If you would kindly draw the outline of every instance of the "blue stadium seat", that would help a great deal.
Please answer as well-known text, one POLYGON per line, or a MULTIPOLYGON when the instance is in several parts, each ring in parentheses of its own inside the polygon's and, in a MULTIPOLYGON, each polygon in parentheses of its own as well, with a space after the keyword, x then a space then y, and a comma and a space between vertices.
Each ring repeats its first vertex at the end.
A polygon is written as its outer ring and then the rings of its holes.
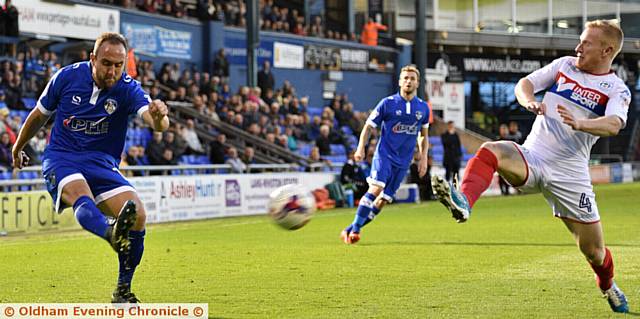
POLYGON ((312 146, 314 145, 305 143, 299 142, 298 143, 298 154, 302 155, 301 156, 307 157, 310 155, 311 149, 314 147, 312 146))
POLYGON ((323 108, 312 107, 308 107, 307 112, 312 120, 314 116, 321 116, 323 108))
POLYGON ((210 164, 210 162, 208 156, 204 155, 199 155, 197 156, 196 157, 195 164, 210 164))
POLYGON ((346 155, 346 149, 344 145, 340 144, 330 144, 331 152, 332 155, 346 155))
POLYGON ((342 126, 341 128, 342 132, 346 134, 347 135, 352 135, 354 134, 352 130, 349 126, 342 126))
POLYGON ((34 108, 36 106, 37 100, 34 98, 30 98, 24 97, 26 98, 22 98, 22 102, 23 101, 26 108, 30 110, 34 108))
POLYGON ((433 145, 434 146, 438 145, 442 145, 442 142, 440 136, 430 136, 429 139, 429 143, 433 145))

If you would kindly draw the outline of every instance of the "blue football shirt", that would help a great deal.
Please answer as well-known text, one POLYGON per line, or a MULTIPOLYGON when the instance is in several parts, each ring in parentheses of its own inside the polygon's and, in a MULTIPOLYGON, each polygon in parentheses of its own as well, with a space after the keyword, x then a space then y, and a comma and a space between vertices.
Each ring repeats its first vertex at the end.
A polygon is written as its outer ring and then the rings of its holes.
POLYGON ((377 157, 383 160, 388 160, 395 166, 404 168, 409 166, 413 157, 415 146, 417 142, 417 136, 423 127, 427 128, 429 124, 429 108, 426 102, 415 96, 411 101, 406 101, 398 92, 396 94, 385 98, 380 101, 368 118, 367 123, 372 126, 381 128, 381 134, 374 157, 377 157))
POLYGON ((37 103, 37 108, 46 115, 56 112, 49 145, 46 150, 61 152, 70 152, 75 153, 92 151, 106 153, 118 161, 123 150, 127 131, 129 115, 136 113, 141 116, 151 101, 149 96, 143 90, 139 82, 134 80, 125 72, 115 85, 108 89, 101 89, 97 87, 92 77, 92 70, 90 62, 86 61, 73 64, 65 67, 58 71, 49 81, 37 103))

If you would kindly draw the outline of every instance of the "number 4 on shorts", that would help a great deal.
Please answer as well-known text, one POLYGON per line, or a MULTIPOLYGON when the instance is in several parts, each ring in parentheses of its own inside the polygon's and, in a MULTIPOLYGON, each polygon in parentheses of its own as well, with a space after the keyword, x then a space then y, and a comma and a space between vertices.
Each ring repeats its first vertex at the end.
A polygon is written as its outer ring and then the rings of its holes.
POLYGON ((580 199, 579 204, 579 208, 587 208, 587 210, 590 214, 592 210, 591 206, 591 203, 589 199, 585 193, 582 193, 580 199))

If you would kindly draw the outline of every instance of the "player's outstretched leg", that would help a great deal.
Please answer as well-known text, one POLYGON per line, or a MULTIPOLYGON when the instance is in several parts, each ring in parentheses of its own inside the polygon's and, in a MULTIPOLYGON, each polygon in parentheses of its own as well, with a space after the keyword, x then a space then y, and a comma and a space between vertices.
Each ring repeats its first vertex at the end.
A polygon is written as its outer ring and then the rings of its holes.
MULTIPOLYGON (((144 250, 144 239, 146 232, 144 229, 144 224, 142 219, 137 221, 143 225, 138 227, 143 229, 139 231, 131 229, 128 232, 127 237, 130 243, 129 250, 118 253, 119 263, 119 271, 118 284, 112 295, 112 303, 138 303, 139 299, 131 291, 131 284, 135 271, 141 260, 144 250)), ((137 219, 136 210, 136 206, 133 201, 127 201, 124 206, 121 212, 133 217, 134 224, 137 219), (129 212, 132 208, 133 213, 129 212)))
POLYGON ((442 177, 434 175, 431 180, 433 192, 436 198, 451 212, 454 219, 460 223, 467 221, 470 215, 471 211, 467 197, 456 188, 452 183, 445 181, 442 177))
POLYGON ((347 244, 354 244, 360 240, 360 234, 361 228, 375 218, 375 217, 379 211, 373 204, 376 197, 374 194, 367 192, 361 199, 358 206, 354 220, 351 225, 350 225, 342 231, 340 236, 343 242, 347 244))
POLYGON ((96 205, 93 199, 88 196, 82 196, 77 199, 73 205, 75 216, 81 226, 86 230, 110 242, 111 234, 111 228, 105 216, 96 205))

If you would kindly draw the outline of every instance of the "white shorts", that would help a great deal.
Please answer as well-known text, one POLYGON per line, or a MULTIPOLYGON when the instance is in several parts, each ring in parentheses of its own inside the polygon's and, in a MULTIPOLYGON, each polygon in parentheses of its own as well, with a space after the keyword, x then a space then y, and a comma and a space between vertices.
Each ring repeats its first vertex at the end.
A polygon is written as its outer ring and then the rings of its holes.
POLYGON ((553 210, 553 215, 559 218, 566 219, 581 223, 589 224, 599 222, 600 218, 598 208, 595 199, 595 194, 592 187, 588 168, 583 169, 572 166, 568 168, 556 163, 548 163, 538 155, 531 152, 524 147, 514 143, 517 147, 524 160, 527 167, 527 178, 523 185, 515 187, 525 193, 536 193, 541 192, 553 210))

